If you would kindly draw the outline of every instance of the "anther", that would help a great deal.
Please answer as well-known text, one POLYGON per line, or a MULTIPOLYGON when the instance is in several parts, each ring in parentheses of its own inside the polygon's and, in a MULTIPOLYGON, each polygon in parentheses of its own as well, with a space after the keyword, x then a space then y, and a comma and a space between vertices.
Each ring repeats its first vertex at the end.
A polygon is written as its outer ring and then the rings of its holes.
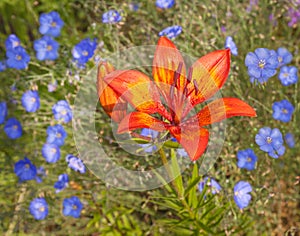
POLYGON ((191 66, 188 71, 188 74, 187 81, 190 83, 192 79, 193 69, 191 66))
POLYGON ((195 89, 195 93, 198 94, 199 90, 199 88, 196 80, 193 80, 193 82, 195 89))
POLYGON ((173 83, 175 84, 173 84, 176 88, 177 86, 177 81, 179 78, 180 77, 183 65, 183 62, 180 62, 177 69, 174 73, 174 82, 173 83))

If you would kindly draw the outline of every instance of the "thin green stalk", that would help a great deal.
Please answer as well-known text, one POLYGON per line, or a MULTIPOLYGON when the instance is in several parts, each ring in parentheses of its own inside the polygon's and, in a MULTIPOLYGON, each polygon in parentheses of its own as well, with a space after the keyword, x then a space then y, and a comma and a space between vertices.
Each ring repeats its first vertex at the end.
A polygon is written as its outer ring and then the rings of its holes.
POLYGON ((177 185, 176 181, 174 181, 174 177, 173 173, 168 164, 168 162, 164 151, 162 147, 160 150, 159 148, 159 153, 161 157, 163 163, 171 180, 171 183, 177 194, 177 196, 185 208, 188 212, 191 218, 194 219, 195 219, 195 216, 192 210, 186 201, 184 195, 179 191, 179 187, 177 185))
POLYGON ((19 220, 19 216, 18 213, 20 212, 21 208, 21 204, 24 200, 24 199, 26 192, 26 185, 23 185, 21 189, 19 197, 15 208, 14 215, 9 225, 7 232, 6 231, 5 235, 12 235, 15 228, 19 220))

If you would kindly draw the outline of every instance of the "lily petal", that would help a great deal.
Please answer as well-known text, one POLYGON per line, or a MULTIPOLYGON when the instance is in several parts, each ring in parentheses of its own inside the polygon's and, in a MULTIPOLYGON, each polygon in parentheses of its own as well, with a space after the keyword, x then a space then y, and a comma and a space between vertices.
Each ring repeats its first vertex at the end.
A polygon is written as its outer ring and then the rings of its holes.
POLYGON ((226 80, 228 76, 230 68, 230 49, 223 50, 217 50, 206 55, 197 60, 191 67, 192 75, 192 81, 196 81, 197 87, 199 88, 195 88, 195 86, 191 86, 192 83, 189 84, 188 88, 192 93, 191 104, 195 105, 204 101, 211 97, 222 87, 226 80))
POLYGON ((172 119, 169 113, 162 104, 160 99, 160 95, 154 83, 150 80, 148 76, 141 72, 133 70, 126 70, 124 71, 120 70, 116 70, 105 77, 104 80, 112 90, 116 93, 123 99, 131 104, 136 110, 150 114, 159 113, 167 119, 172 119))
POLYGON ((239 99, 235 98, 221 98, 223 99, 218 99, 210 103, 206 106, 199 112, 193 117, 189 118, 192 120, 198 120, 200 126, 203 126, 222 121, 222 120, 235 116, 244 116, 255 117, 256 113, 254 109, 246 103, 239 99))
POLYGON ((153 117, 146 113, 140 112, 132 112, 125 116, 124 118, 120 123, 118 127, 118 133, 122 133, 131 131, 140 128, 147 128, 160 132, 162 132, 166 130, 165 125, 165 123, 153 117))
POLYGON ((106 76, 110 73, 114 71, 114 68, 110 63, 106 62, 101 62, 98 67, 97 83, 97 87, 99 99, 102 106, 105 112, 116 122, 120 122, 125 116, 127 112, 127 102, 126 102, 118 96, 116 92, 105 83, 103 79, 106 76))
POLYGON ((178 90, 183 91, 186 81, 185 77, 186 71, 185 63, 181 54, 173 43, 166 37, 161 37, 158 42, 155 53, 153 63, 153 71, 152 69, 153 78, 157 85, 161 90, 163 94, 164 98, 170 108, 172 105, 172 101, 174 94, 170 91, 170 85, 171 86, 175 86, 178 90), (163 86, 163 84, 167 84, 168 86, 163 86))
POLYGON ((170 132, 182 146, 188 154, 191 160, 195 161, 199 159, 206 149, 208 143, 209 137, 209 133, 207 129, 199 127, 198 123, 194 122, 189 122, 188 124, 186 123, 181 124, 183 125, 169 127, 168 129, 170 132))

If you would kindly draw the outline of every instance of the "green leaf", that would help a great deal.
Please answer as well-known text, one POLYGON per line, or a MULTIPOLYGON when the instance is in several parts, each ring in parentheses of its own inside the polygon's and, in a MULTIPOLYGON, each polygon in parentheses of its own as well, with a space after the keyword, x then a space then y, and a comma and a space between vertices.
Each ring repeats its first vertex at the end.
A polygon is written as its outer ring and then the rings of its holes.
POLYGON ((175 193, 173 189, 171 187, 161 175, 154 169, 153 171, 154 173, 164 186, 164 187, 168 192, 173 193, 171 192, 175 193))
POLYGON ((184 196, 184 190, 182 178, 179 165, 178 166, 178 162, 175 151, 171 149, 171 156, 172 170, 173 176, 177 176, 176 177, 174 180, 175 183, 177 187, 179 196, 184 196))
POLYGON ((185 190, 185 197, 188 197, 188 203, 192 208, 196 208, 198 202, 197 195, 197 188, 196 186, 199 182, 201 178, 202 177, 198 176, 198 167, 196 163, 195 164, 193 168, 192 177, 191 179, 190 179, 188 187, 185 190))

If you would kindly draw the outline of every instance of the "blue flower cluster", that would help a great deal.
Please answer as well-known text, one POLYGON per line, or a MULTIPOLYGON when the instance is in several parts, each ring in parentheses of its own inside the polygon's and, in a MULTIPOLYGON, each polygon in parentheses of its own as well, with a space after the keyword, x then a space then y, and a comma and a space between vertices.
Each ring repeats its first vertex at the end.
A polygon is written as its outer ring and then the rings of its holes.
POLYGON ((40 28, 39 27, 39 32, 43 35, 45 35, 43 37, 34 41, 34 49, 36 52, 36 58, 41 61, 46 60, 55 60, 58 58, 58 54, 59 44, 52 38, 59 36, 64 23, 60 17, 60 15, 55 11, 51 11, 53 12, 46 13, 42 13, 39 18, 40 28))
MULTIPOLYGON (((63 201, 63 214, 66 216, 71 216, 75 218, 79 218, 82 210, 83 209, 83 205, 79 198, 75 196, 73 196, 69 198, 65 198, 63 201)), ((49 212, 49 208, 48 203, 47 203, 45 198, 36 198, 31 201, 29 208, 29 210, 31 214, 37 220, 42 220, 46 218, 49 212)))
POLYGON ((21 70, 27 68, 28 64, 30 60, 30 56, 27 53, 24 47, 21 46, 21 41, 16 35, 12 34, 10 35, 9 35, 5 42, 6 54, 7 59, 1 62, 2 66, 0 67, 2 67, 1 71, 5 70, 6 67, 21 70))
MULTIPOLYGON (((50 163, 54 163, 58 161, 59 160, 61 155, 60 152, 60 147, 65 144, 64 143, 65 139, 67 136, 67 134, 62 125, 58 124, 57 124, 53 126, 49 126, 47 129, 47 140, 45 144, 43 145, 42 150, 42 154, 46 161, 50 163)), ((72 111, 67 101, 65 100, 60 100, 52 107, 52 111, 56 120, 65 122, 66 123, 70 122, 72 118, 72 111)))
MULTIPOLYGON (((48 13, 42 13, 39 18, 40 27, 39 28, 39 32, 43 35, 40 39, 34 40, 33 47, 36 53, 36 58, 41 61, 46 61, 44 60, 52 61, 57 59, 59 55, 58 53, 59 47, 59 43, 53 39, 61 34, 61 30, 64 25, 63 21, 60 17, 59 13, 55 11, 52 11, 48 13)), ((0 72, 5 70, 7 68, 14 68, 19 70, 27 68, 30 58, 25 49, 21 45, 20 39, 15 35, 11 33, 5 42, 6 51, 6 55, 7 59, 0 61, 0 72)), ((86 38, 73 47, 72 54, 74 59, 77 63, 78 68, 84 68, 87 61, 92 57, 97 46, 97 40, 95 39, 86 38)), ((118 11, 112 10, 108 12, 103 14, 103 23, 114 23, 119 22, 122 18, 118 11)), ((49 92, 54 91, 57 85, 54 81, 54 84, 49 84, 49 92)))
POLYGON ((177 37, 177 36, 181 34, 182 30, 182 27, 178 25, 173 25, 175 26, 171 26, 166 28, 161 31, 160 31, 158 35, 161 36, 165 36, 171 39, 173 39, 177 37))
POLYGON ((102 22, 106 24, 112 24, 120 22, 122 20, 122 16, 120 14, 117 10, 109 10, 109 11, 104 13, 102 16, 102 22))
POLYGON ((245 64, 248 69, 248 73, 250 77, 250 83, 264 83, 268 81, 268 79, 275 75, 277 73, 277 69, 280 68, 280 71, 278 77, 282 84, 282 85, 287 86, 293 84, 295 84, 298 80, 297 72, 297 68, 293 66, 285 66, 292 61, 293 57, 291 53, 285 48, 278 48, 277 51, 273 50, 270 50, 266 48, 258 48, 253 52, 247 53, 245 60, 245 64))
POLYGON ((84 172, 85 174, 86 170, 85 165, 84 165, 82 160, 79 158, 71 154, 68 154, 66 157, 66 162, 68 163, 68 167, 83 174, 84 172))
POLYGON ((14 171, 18 178, 19 178, 19 182, 29 181, 31 180, 35 180, 39 183, 42 182, 41 176, 42 177, 46 175, 45 171, 43 167, 39 167, 38 170, 35 165, 26 157, 22 160, 17 161, 14 166, 14 171))
POLYGON ((208 188, 208 191, 205 191, 209 193, 210 191, 213 195, 219 193, 222 189, 222 188, 218 182, 214 179, 213 178, 205 177, 201 182, 200 181, 198 185, 198 189, 200 192, 204 192, 203 191, 205 187, 205 184, 208 188))
POLYGON ((80 68, 85 66, 85 65, 91 57, 92 58, 97 47, 97 39, 95 39, 91 40, 90 38, 86 38, 81 41, 76 45, 74 47, 72 50, 73 59, 77 62, 77 66, 80 68))
MULTIPOLYGON (((233 191, 234 193, 234 200, 237 205, 240 209, 242 209, 248 206, 250 202, 251 198, 250 192, 252 192, 252 188, 250 184, 248 182, 244 181, 240 181, 235 184, 233 191)), ((214 179, 213 178, 205 177, 198 185, 198 190, 203 193, 204 189, 206 189, 205 193, 210 193, 214 195, 218 193, 222 190, 222 188, 218 182, 214 179)), ((206 195, 204 195, 204 198, 206 198, 206 195)))
POLYGON ((3 124, 4 122, 4 131, 9 139, 16 139, 21 137, 23 132, 22 126, 20 122, 15 118, 14 117, 6 119, 8 114, 8 112, 7 105, 5 101, 1 102, 0 103, 0 124, 3 124))
POLYGON ((36 91, 29 90, 24 93, 21 99, 22 106, 24 107, 27 112, 35 112, 39 109, 40 105, 40 100, 38 92, 36 91))
POLYGON ((175 4, 175 0, 156 0, 156 7, 160 9, 167 9, 173 7, 175 4))
POLYGON ((225 44, 224 46, 225 48, 229 48, 231 52, 232 55, 237 56, 238 54, 238 49, 236 45, 236 44, 231 36, 227 36, 225 40, 225 44))
MULTIPOLYGON (((252 52, 248 53, 245 59, 245 64, 248 68, 248 72, 251 83, 256 82, 263 83, 267 82, 269 78, 273 76, 277 73, 277 69, 280 68, 278 77, 282 85, 287 86, 294 84, 298 82, 298 69, 294 66, 285 66, 292 61, 293 57, 291 53, 286 48, 280 47, 277 51, 264 48, 259 48, 252 52)), ((269 127, 262 127, 259 131, 255 138, 255 141, 262 151, 266 152, 270 157, 277 158, 285 153, 285 149, 283 136, 279 129, 276 128, 272 129, 269 127)), ((293 113, 295 109, 293 105, 288 100, 284 99, 284 100, 274 102, 272 106, 273 113, 272 115, 274 119, 286 123, 291 121, 293 113)), ((289 147, 295 147, 293 135, 288 133, 287 136, 287 143, 289 147)))
MULTIPOLYGON (((152 141, 154 139, 157 138, 158 134, 158 132, 151 129, 145 128, 143 130, 142 128, 141 135, 143 136, 151 138, 152 141)), ((144 152, 148 153, 152 153, 156 151, 157 149, 158 148, 154 145, 150 143, 148 144, 139 144, 139 146, 141 146, 143 148, 144 152)))
POLYGON ((55 190, 56 188, 56 193, 58 193, 64 189, 68 186, 69 178, 67 174, 62 174, 58 176, 58 180, 54 185, 55 190))
POLYGON ((279 129, 276 128, 272 129, 269 127, 265 127, 260 129, 258 134, 255 136, 255 140, 258 145, 259 145, 261 150, 268 153, 270 157, 277 158, 283 155, 285 151, 285 147, 282 145, 284 144, 282 135, 279 129))

